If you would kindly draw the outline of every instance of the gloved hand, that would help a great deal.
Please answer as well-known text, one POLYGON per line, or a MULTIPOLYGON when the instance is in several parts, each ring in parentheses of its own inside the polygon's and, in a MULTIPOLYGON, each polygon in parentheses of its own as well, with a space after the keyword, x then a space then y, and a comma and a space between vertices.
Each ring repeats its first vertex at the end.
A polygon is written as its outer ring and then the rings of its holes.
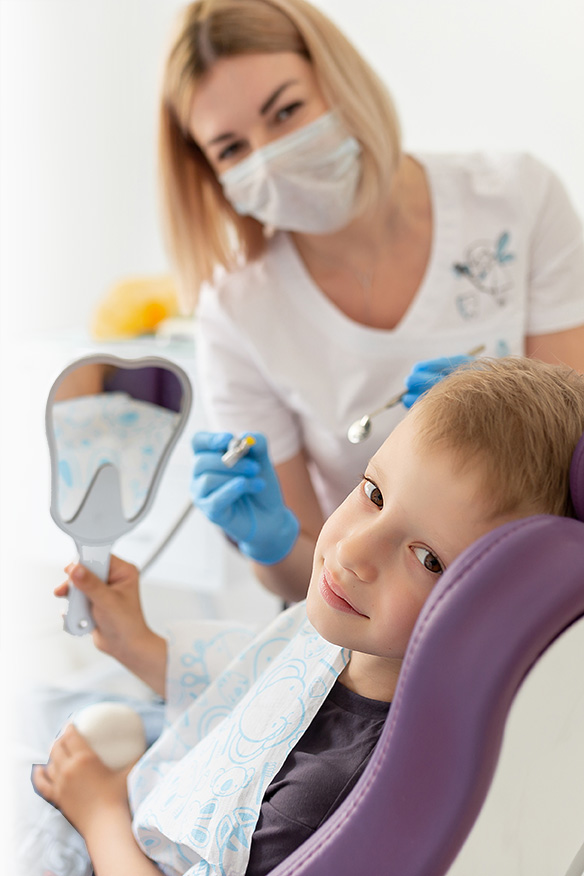
POLYGON ((259 433, 250 433, 256 441, 246 456, 237 461, 232 469, 222 464, 221 457, 226 450, 232 435, 228 433, 197 432, 192 441, 195 458, 191 494, 192 499, 210 521, 220 526, 229 538, 235 541, 243 554, 264 565, 279 563, 291 550, 297 539, 300 527, 297 518, 284 504, 277 476, 268 455, 266 437, 259 433))
POLYGON ((420 397, 424 393, 454 370, 461 364, 472 361, 475 357, 466 355, 456 355, 454 356, 437 358, 416 363, 404 382, 408 391, 401 401, 409 409, 420 397))

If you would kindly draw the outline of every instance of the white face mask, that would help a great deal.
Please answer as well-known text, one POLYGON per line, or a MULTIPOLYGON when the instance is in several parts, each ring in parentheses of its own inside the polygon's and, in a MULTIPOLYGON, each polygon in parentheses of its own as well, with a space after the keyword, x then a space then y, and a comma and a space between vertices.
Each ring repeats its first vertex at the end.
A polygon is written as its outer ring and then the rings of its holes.
POLYGON ((239 214, 253 216, 259 221, 276 229, 316 234, 333 232, 347 225, 354 213, 356 192, 361 172, 361 147, 355 138, 348 135, 336 113, 332 111, 326 113, 307 125, 257 150, 219 177, 225 195, 239 214))

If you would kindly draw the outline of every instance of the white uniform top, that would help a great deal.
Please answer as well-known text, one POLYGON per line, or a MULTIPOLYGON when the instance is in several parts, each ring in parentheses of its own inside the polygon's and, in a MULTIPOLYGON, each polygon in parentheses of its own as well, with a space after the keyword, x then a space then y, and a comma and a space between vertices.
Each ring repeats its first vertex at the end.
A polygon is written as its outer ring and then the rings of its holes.
POLYGON ((461 354, 482 343, 488 356, 524 353, 525 336, 564 330, 584 323, 584 245, 581 225, 560 182, 547 168, 529 155, 472 154, 465 156, 416 156, 427 172, 431 194, 434 225, 431 253, 424 279, 405 315, 392 331, 366 327, 346 317, 314 284, 288 235, 280 232, 272 239, 264 256, 201 291, 197 323, 198 385, 212 428, 239 433, 250 430, 266 433, 273 463, 284 462, 304 448, 324 513, 329 514, 356 485, 370 458, 405 412, 401 405, 375 418, 371 437, 360 445, 351 445, 345 435, 350 424, 403 389, 403 382, 415 362, 439 356, 461 354))

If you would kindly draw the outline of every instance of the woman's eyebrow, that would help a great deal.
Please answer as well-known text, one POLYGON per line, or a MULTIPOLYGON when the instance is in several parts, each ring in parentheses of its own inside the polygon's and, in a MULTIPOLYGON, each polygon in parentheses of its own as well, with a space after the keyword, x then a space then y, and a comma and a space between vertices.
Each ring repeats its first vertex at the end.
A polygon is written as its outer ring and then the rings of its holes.
POLYGON ((226 132, 213 138, 206 143, 205 146, 206 147, 217 144, 223 141, 233 139, 237 136, 234 132, 226 132))
MULTIPOLYGON (((262 105, 259 111, 262 116, 267 113, 282 93, 286 89, 291 85, 298 83, 298 80, 294 79, 286 82, 279 86, 262 105)), ((233 132, 225 132, 208 141, 205 145, 207 147, 218 144, 227 140, 235 139, 237 135, 233 132)))
POLYGON ((294 79, 285 82, 276 89, 272 94, 264 103, 260 108, 260 115, 264 115, 268 112, 275 102, 285 89, 289 87, 290 85, 297 84, 298 80, 294 79))

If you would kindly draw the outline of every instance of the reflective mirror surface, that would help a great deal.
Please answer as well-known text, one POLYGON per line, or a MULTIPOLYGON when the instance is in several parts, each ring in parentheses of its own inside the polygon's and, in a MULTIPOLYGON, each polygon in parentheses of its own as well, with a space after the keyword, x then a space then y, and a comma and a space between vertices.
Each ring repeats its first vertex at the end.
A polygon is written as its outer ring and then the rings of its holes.
POLYGON ((125 519, 131 520, 139 513, 147 499, 150 486, 165 450, 175 434, 180 419, 181 385, 175 373, 158 366, 129 369, 98 362, 80 366, 62 379, 53 398, 51 422, 57 457, 57 512, 64 521, 71 521, 77 513, 98 470, 108 462, 116 467, 120 478, 122 508, 125 519))
MULTIPOLYGON (((103 579, 107 579, 110 549, 115 540, 135 526, 150 507, 167 459, 183 428, 191 406, 192 393, 188 376, 174 362, 157 357, 127 360, 104 355, 87 357, 69 365, 56 380, 49 394, 46 411, 46 428, 51 457, 51 514, 58 526, 74 538, 81 561, 103 579)), ((82 635, 93 627, 86 605, 81 602, 81 594, 71 592, 65 627, 71 632, 82 635), (73 599, 76 605, 75 619, 70 618, 73 599)))

